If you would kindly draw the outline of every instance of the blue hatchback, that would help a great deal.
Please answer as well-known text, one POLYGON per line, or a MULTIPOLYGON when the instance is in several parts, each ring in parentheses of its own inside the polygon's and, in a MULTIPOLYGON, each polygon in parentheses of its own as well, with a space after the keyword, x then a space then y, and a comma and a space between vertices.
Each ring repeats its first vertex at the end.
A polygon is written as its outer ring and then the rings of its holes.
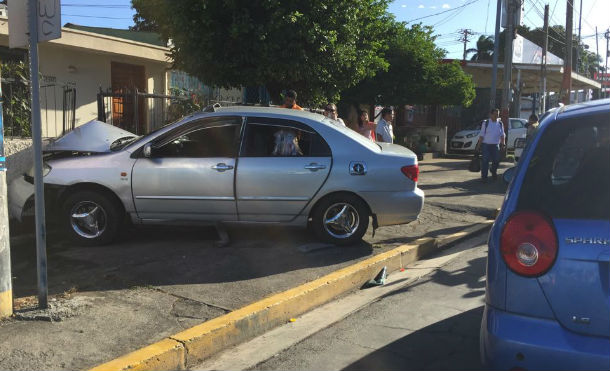
POLYGON ((499 370, 521 369, 532 370, 609 370, 610 364, 610 100, 606 99, 558 108, 544 118, 535 137, 525 150, 510 185, 501 211, 490 233, 488 247, 486 301, 480 336, 481 359, 487 368, 499 370))

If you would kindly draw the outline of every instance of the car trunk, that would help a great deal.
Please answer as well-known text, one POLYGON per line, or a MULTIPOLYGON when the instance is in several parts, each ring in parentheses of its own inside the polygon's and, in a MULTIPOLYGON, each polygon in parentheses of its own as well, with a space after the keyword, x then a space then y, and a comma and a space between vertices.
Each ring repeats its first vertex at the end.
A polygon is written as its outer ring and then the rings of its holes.
POLYGON ((403 158, 407 157, 406 161, 405 161, 404 165, 413 165, 417 163, 417 157, 414 152, 407 148, 400 145, 395 144, 383 143, 377 143, 381 147, 382 155, 397 156, 403 158))
POLYGON ((527 166, 527 172, 520 190, 518 210, 534 210, 547 216, 552 220, 557 239, 557 257, 551 268, 537 279, 556 318, 564 327, 582 334, 610 337, 610 292, 609 288, 610 228, 610 139, 607 114, 586 117, 570 118, 553 123, 543 134, 527 166))
POLYGON ((610 263, 609 237, 610 233, 610 220, 591 220, 553 219, 557 233, 558 243, 558 256, 551 270, 546 274, 537 278, 558 321, 568 329, 584 334, 608 337, 610 332, 610 291, 609 287, 610 275, 609 269, 610 263))

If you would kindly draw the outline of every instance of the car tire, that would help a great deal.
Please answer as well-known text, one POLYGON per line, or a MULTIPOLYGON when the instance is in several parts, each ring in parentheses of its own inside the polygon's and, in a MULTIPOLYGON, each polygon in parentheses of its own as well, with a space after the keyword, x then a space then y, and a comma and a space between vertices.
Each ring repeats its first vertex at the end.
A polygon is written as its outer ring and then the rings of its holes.
POLYGON ((62 217, 65 231, 68 236, 74 243, 89 246, 96 246, 108 244, 114 240, 119 233, 121 222, 123 219, 120 206, 116 201, 104 194, 93 191, 79 191, 66 198, 62 205, 62 217))
POLYGON ((368 206, 361 199, 354 195, 346 194, 336 194, 322 199, 315 207, 312 213, 312 220, 310 225, 317 237, 324 241, 340 246, 351 245, 360 242, 368 227, 370 214, 368 206))

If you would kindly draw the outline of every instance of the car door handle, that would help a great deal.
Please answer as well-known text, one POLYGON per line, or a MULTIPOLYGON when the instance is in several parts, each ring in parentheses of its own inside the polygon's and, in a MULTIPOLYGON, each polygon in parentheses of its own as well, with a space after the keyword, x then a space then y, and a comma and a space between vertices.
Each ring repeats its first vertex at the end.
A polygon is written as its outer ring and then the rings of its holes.
POLYGON ((316 170, 321 170, 326 168, 326 165, 314 163, 312 163, 310 164, 305 166, 304 168, 309 170, 313 172, 318 171, 316 170))
POLYGON ((224 163, 219 163, 211 168, 220 172, 223 172, 227 170, 230 170, 234 168, 232 165, 227 165, 224 163))

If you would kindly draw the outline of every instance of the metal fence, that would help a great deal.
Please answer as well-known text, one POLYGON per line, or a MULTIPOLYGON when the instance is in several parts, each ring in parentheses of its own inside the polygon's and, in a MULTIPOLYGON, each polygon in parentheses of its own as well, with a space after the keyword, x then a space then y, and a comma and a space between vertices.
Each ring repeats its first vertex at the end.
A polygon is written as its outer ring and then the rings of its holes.
MULTIPOLYGON (((46 137, 58 137, 75 128, 76 92, 74 84, 60 84, 53 81, 47 81, 43 79, 40 89, 40 99, 42 134, 46 137)), ((2 97, 4 105, 4 134, 8 137, 31 137, 31 115, 29 83, 20 79, 8 78, 2 78, 2 97)))
POLYGON ((193 112, 198 111, 211 104, 218 103, 223 107, 241 105, 240 102, 223 101, 206 98, 189 97, 182 95, 175 95, 153 94, 138 91, 138 89, 123 89, 105 92, 100 89, 97 95, 98 113, 98 120, 126 130, 138 135, 146 134, 193 112))

